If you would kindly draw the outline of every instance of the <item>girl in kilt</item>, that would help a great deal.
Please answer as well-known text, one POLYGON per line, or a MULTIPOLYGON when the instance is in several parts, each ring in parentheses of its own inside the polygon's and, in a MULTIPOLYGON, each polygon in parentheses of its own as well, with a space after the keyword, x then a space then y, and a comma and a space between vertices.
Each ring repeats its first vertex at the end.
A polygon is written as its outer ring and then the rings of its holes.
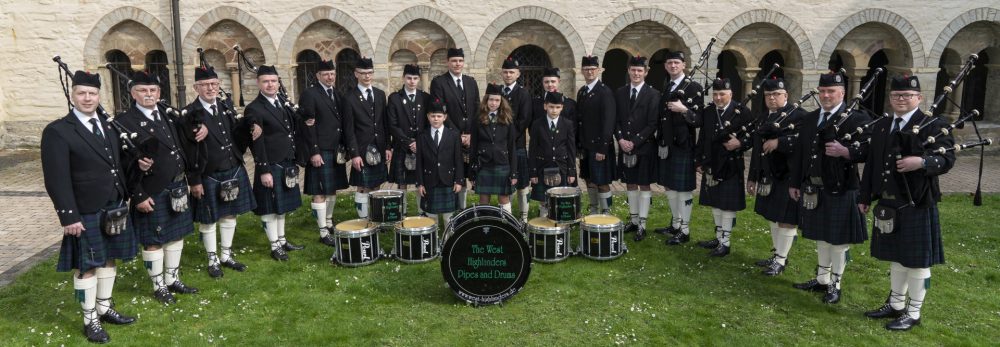
POLYGON ((556 92, 549 92, 546 96, 544 103, 547 116, 534 121, 529 131, 530 177, 532 188, 531 199, 541 202, 540 210, 540 217, 546 217, 547 213, 545 192, 551 187, 560 186, 570 186, 574 184, 577 175, 575 162, 576 156, 574 121, 560 115, 563 108, 563 94, 556 92), (558 174, 557 182, 553 184, 553 178, 548 176, 558 174))
POLYGON ((510 194, 517 183, 517 175, 518 169, 515 148, 515 143, 517 127, 513 120, 511 108, 502 94, 501 86, 489 83, 480 109, 478 121, 474 122, 471 140, 472 144, 470 163, 475 174, 474 185, 474 190, 479 196, 479 204, 485 205, 490 203, 491 195, 496 195, 498 202, 502 209, 511 212, 510 194))
POLYGON ((446 128, 444 124, 447 115, 443 101, 439 98, 435 98, 428 104, 427 116, 430 127, 429 131, 419 134, 417 141, 417 184, 419 193, 422 197, 422 210, 437 222, 438 215, 442 215, 444 222, 438 225, 447 224, 457 207, 456 195, 462 188, 465 182, 463 158, 460 133, 454 129, 446 128))

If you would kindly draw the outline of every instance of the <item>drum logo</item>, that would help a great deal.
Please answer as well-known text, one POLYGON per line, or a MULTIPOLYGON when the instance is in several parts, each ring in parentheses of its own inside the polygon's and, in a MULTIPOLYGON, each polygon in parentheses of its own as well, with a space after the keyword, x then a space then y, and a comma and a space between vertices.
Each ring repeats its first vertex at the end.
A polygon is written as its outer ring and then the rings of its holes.
POLYGON ((422 245, 421 250, 421 254, 429 254, 429 251, 430 239, 424 239, 421 241, 422 245))
POLYGON ((361 257, 362 257, 361 261, 366 261, 371 259, 369 252, 371 248, 371 243, 369 242, 361 242, 361 257))
POLYGON ((555 252, 556 252, 555 256, 559 257, 563 255, 562 249, 563 249, 564 240, 561 238, 556 238, 555 242, 556 242, 555 248, 555 252))
POLYGON ((611 254, 616 254, 617 252, 617 250, 615 248, 615 247, 617 243, 617 237, 615 236, 611 236, 610 239, 610 250, 609 250, 611 254))

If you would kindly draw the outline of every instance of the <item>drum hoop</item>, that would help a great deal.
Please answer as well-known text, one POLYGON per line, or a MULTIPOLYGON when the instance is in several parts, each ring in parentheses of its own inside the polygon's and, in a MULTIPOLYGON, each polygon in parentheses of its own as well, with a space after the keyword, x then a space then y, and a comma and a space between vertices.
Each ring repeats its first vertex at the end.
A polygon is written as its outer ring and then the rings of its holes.
POLYGON ((553 227, 530 225, 529 223, 528 233, 532 234, 547 235, 558 235, 565 234, 569 233, 570 229, 567 225, 553 227))
POLYGON ((435 224, 429 226, 412 228, 403 228, 399 223, 395 229, 397 234, 414 236, 425 235, 433 233, 437 231, 437 225, 435 224))
POLYGON ((559 197, 579 197, 581 194, 581 189, 577 187, 553 187, 546 190, 546 196, 559 197))
POLYGON ((385 189, 381 189, 383 190, 378 190, 369 192, 369 196, 373 198, 386 198, 401 197, 405 196, 405 192, 401 190, 385 189))
POLYGON ((348 231, 335 229, 334 236, 337 238, 346 238, 350 239, 359 238, 370 236, 376 233, 377 226, 370 226, 364 229, 348 231))

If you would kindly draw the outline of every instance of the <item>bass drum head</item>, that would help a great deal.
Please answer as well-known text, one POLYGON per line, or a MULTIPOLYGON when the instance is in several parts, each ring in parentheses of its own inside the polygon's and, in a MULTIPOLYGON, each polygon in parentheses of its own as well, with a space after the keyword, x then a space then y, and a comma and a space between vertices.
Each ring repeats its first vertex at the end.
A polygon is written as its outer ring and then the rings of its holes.
POLYGON ((532 259, 527 243, 524 239, 518 226, 509 223, 506 219, 494 218, 482 218, 463 223, 446 241, 442 252, 441 269, 445 280, 458 298, 474 305, 499 304, 517 294, 524 286, 530 273, 532 259))

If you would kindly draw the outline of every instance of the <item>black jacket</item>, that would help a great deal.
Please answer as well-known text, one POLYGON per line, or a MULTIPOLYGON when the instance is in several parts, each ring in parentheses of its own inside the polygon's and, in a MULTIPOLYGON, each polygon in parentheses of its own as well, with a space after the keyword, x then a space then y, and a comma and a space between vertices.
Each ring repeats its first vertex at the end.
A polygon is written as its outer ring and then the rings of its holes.
MULTIPOLYGON (((695 164, 712 173, 715 179, 728 179, 738 176, 742 178, 744 170, 743 152, 751 148, 750 141, 740 138, 741 147, 733 151, 728 150, 722 145, 731 138, 730 134, 734 134, 742 126, 751 122, 752 116, 749 109, 738 102, 732 101, 720 115, 714 104, 710 104, 699 112, 701 130, 698 137, 695 148, 695 164)), ((737 138, 743 133, 736 133, 737 138)))
POLYGON ((635 105, 630 108, 630 95, 632 86, 628 84, 618 89, 615 94, 615 100, 617 108, 616 117, 615 137, 620 140, 622 139, 633 142, 635 148, 633 152, 640 155, 650 154, 657 147, 652 137, 657 128, 660 99, 660 92, 646 83, 642 87, 637 96, 635 105))
POLYGON ((129 190, 131 194, 131 203, 136 204, 141 203, 151 196, 159 193, 172 183, 175 177, 187 171, 187 163, 186 156, 181 145, 182 141, 179 134, 183 131, 179 121, 159 110, 160 120, 159 125, 148 118, 134 104, 130 109, 115 118, 119 123, 130 132, 141 133, 154 139, 159 144, 153 147, 152 153, 146 153, 154 163, 150 170, 143 172, 138 168, 138 159, 127 155, 123 156, 124 168, 129 174, 129 190))
POLYGON ((528 91, 518 82, 506 97, 512 112, 514 121, 517 125, 515 143, 516 149, 526 149, 526 139, 525 135, 530 127, 532 120, 532 99, 528 91))
POLYGON ((677 91, 672 92, 667 88, 670 82, 669 77, 664 83, 664 89, 660 97, 658 145, 663 146, 669 145, 685 149, 692 149, 695 144, 695 133, 698 126, 697 119, 703 109, 704 101, 703 90, 701 85, 693 81, 684 88, 683 99, 677 91), (670 112, 666 104, 677 100, 681 101, 688 109, 687 113, 670 112))
POLYGON ((613 154, 614 148, 614 131, 616 123, 616 108, 613 91, 598 80, 593 89, 586 92, 587 86, 581 87, 577 94, 577 135, 578 146, 588 151, 605 155, 613 154))
POLYGON ((213 116, 211 111, 204 108, 200 100, 197 98, 185 108, 187 114, 182 117, 181 126, 184 139, 184 145, 186 156, 189 160, 187 177, 189 185, 199 185, 202 181, 202 176, 229 169, 243 164, 243 156, 251 141, 251 124, 246 117, 236 118, 236 113, 226 108, 220 99, 216 99, 216 104, 218 108, 217 116, 213 116), (194 127, 197 123, 207 127, 209 133, 202 142, 194 142, 194 127))
MULTIPOLYGON (((808 113, 802 122, 794 151, 795 155, 792 161, 791 174, 789 183, 791 188, 799 188, 811 177, 820 177, 827 192, 832 195, 838 195, 850 190, 858 189, 859 183, 857 164, 865 161, 868 152, 867 145, 853 146, 848 142, 840 140, 839 137, 871 121, 866 111, 858 110, 844 122, 840 128, 842 134, 833 134, 833 127, 847 107, 846 103, 832 114, 822 128, 817 126, 820 118, 821 108, 808 113), (850 153, 850 159, 825 156, 825 144, 832 139, 836 140, 847 147, 850 153)), ((853 140, 865 142, 870 135, 870 131, 866 131, 862 136, 856 136, 853 140)))
POLYGON ((416 140, 418 134, 428 128, 428 121, 426 115, 426 109, 431 97, 429 94, 421 90, 417 90, 414 97, 415 101, 410 102, 404 88, 389 96, 387 111, 387 121, 392 137, 392 148, 397 152, 393 155, 402 155, 410 152, 409 145, 416 140))
POLYGON ((464 93, 455 85, 455 81, 449 72, 445 72, 444 74, 434 77, 431 82, 431 95, 439 98, 445 102, 448 116, 445 125, 454 129, 459 129, 462 134, 471 134, 470 122, 474 121, 478 114, 480 105, 478 84, 475 79, 467 74, 462 74, 462 85, 464 93))
MULTIPOLYGON (((563 98, 563 109, 560 114, 560 118, 565 117, 570 120, 573 127, 576 127, 577 118, 577 113, 576 109, 577 105, 576 101, 567 97, 564 93, 563 98)), ((532 124, 539 119, 547 118, 547 112, 544 107, 544 100, 545 94, 543 93, 542 95, 534 97, 532 100, 532 117, 531 122, 532 124)))
POLYGON ((530 132, 529 157, 530 172, 528 177, 541 178, 544 169, 558 167, 561 173, 569 177, 576 177, 576 150, 574 126, 573 121, 563 117, 559 117, 556 126, 556 132, 550 129, 550 121, 547 117, 533 122, 530 132))
POLYGON ((347 151, 351 157, 363 156, 371 144, 383 155, 385 150, 389 149, 389 129, 388 124, 385 120, 386 108, 386 95, 383 91, 371 85, 373 97, 373 105, 368 105, 358 87, 351 87, 344 95, 345 99, 343 103, 344 107, 348 142, 347 151))
POLYGON ((320 154, 320 151, 335 151, 341 146, 346 146, 346 137, 352 132, 345 132, 346 126, 343 109, 344 96, 334 87, 334 100, 329 97, 322 85, 318 83, 305 90, 299 99, 299 113, 303 121, 311 118, 315 120, 313 127, 306 126, 302 136, 307 152, 311 155, 320 154))
POLYGON ((792 158, 798 131, 806 115, 805 111, 799 108, 784 118, 776 129, 773 124, 779 119, 781 112, 790 112, 793 108, 792 103, 788 103, 784 108, 774 113, 761 114, 757 129, 753 137, 753 150, 751 154, 750 168, 748 174, 748 181, 758 182, 764 177, 782 181, 788 178, 790 171, 790 162, 792 158), (762 152, 763 143, 772 139, 778 139, 778 145, 776 149, 765 156, 762 152))
POLYGON ((103 143, 91 130, 89 126, 81 123, 72 111, 66 116, 50 123, 43 130, 41 141, 41 153, 44 182, 46 190, 52 201, 61 225, 65 226, 82 221, 81 215, 96 213, 110 202, 126 199, 126 182, 119 151, 118 132, 113 130, 105 117, 99 116, 107 143, 103 143))
POLYGON ((504 124, 497 122, 485 125, 477 120, 472 125, 470 163, 477 169, 500 165, 510 165, 511 178, 515 178, 519 169, 527 169, 517 167, 516 151, 516 139, 518 126, 516 123, 504 124))
POLYGON ((416 168, 417 172, 417 186, 423 186, 427 189, 438 187, 451 187, 455 184, 465 184, 463 157, 462 159, 460 134, 453 129, 444 126, 439 145, 434 143, 432 136, 433 128, 418 135, 417 144, 418 148, 416 168))
POLYGON ((270 173, 270 165, 295 160, 295 128, 298 120, 284 107, 277 107, 268 101, 263 94, 258 94, 257 98, 245 107, 245 115, 251 123, 258 124, 262 127, 262 135, 252 142, 252 152, 255 163, 255 174, 270 173))

